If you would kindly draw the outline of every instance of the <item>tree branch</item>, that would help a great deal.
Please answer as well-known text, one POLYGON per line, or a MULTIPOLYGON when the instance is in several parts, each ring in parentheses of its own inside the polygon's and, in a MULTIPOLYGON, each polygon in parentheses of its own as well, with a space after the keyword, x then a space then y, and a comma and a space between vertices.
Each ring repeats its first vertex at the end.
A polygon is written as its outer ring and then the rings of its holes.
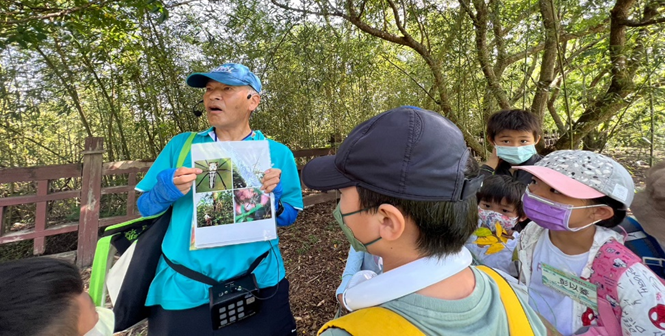
POLYGON ((619 23, 623 25, 630 27, 642 27, 656 24, 665 23, 665 17, 660 17, 662 18, 648 20, 646 21, 640 22, 629 20, 624 20, 619 23))
POLYGON ((4 25, 7 26, 11 25, 15 25, 32 21, 41 20, 51 19, 68 15, 75 12, 83 10, 95 5, 99 5, 102 6, 107 4, 111 0, 99 0, 93 1, 81 6, 63 10, 56 12, 48 14, 37 16, 32 16, 25 18, 17 20, 0 22, 0 25, 4 25))
MULTIPOLYGON (((387 4, 388 3, 392 10, 395 19, 395 23, 400 32, 406 37, 406 36, 410 34, 408 33, 401 22, 400 15, 399 11, 395 4, 392 0, 386 0, 387 4)), ((405 19, 406 21, 406 16, 405 19)))
POLYGON ((380 56, 408 77, 430 97, 437 105, 441 103, 435 99, 428 90, 424 87, 410 74, 386 57, 383 55, 380 56))
POLYGON ((471 19, 475 27, 476 26, 478 25, 478 22, 476 16, 470 8, 470 4, 466 1, 468 0, 459 0, 460 5, 469 16, 471 19))
MULTIPOLYGON (((589 35, 601 32, 607 29, 608 20, 604 20, 602 23, 587 30, 579 32, 567 34, 564 34, 559 37, 559 42, 562 43, 589 35)), ((524 58, 525 56, 525 51, 522 51, 510 55, 506 57, 505 62, 506 66, 516 62, 524 58)), ((539 45, 529 48, 526 51, 527 56, 543 51, 545 48, 545 43, 540 43, 539 45)))
POLYGON ((163 6, 168 9, 174 8, 177 7, 191 3, 195 2, 199 2, 202 0, 189 0, 185 1, 177 3, 167 5, 163 6))
POLYGON ((542 57, 539 79, 536 85, 536 90, 531 107, 531 112, 535 114, 542 119, 547 103, 551 85, 555 75, 555 68, 557 56, 557 36, 559 33, 559 26, 557 14, 554 9, 552 0, 539 0, 543 26, 545 31, 545 40, 543 44, 545 47, 542 57))
MULTIPOLYGON (((484 0, 474 0, 473 3, 476 10, 475 33, 476 37, 475 39, 478 59, 487 82, 488 87, 494 97, 502 109, 510 109, 510 103, 508 97, 502 89, 493 67, 490 63, 490 53, 487 44, 488 11, 484 0)), ((460 0, 461 4, 465 0, 460 0)))

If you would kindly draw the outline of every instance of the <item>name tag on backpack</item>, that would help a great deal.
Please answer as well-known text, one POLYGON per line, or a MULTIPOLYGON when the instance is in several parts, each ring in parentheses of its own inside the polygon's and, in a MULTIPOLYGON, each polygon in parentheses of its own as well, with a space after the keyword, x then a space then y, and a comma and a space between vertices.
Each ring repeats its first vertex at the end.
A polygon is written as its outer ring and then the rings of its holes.
POLYGON ((545 263, 541 263, 542 269, 542 281, 545 286, 549 287, 562 294, 569 297, 587 307, 591 307, 594 311, 598 311, 597 296, 597 290, 595 285, 578 277, 555 268, 545 263))

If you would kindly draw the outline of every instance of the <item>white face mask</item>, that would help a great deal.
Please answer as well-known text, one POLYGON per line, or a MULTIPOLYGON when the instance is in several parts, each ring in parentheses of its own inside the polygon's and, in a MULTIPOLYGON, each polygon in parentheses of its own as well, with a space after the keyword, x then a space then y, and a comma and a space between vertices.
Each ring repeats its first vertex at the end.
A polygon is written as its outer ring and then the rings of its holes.
POLYGON ((113 311, 109 309, 100 307, 96 307, 99 319, 95 326, 91 330, 87 332, 84 336, 112 336, 113 334, 115 319, 113 311))

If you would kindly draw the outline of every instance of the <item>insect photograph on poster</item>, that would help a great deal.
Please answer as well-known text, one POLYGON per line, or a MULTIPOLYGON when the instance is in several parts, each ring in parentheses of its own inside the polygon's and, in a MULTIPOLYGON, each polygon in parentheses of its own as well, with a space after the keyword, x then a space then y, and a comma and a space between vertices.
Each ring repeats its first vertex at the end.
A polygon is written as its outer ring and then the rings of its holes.
POLYGON ((218 158, 220 159, 201 160, 194 163, 195 167, 203 170, 203 173, 197 175, 196 182, 196 188, 197 192, 217 191, 231 189, 233 181, 232 170, 233 168, 231 158, 218 158))
POLYGON ((263 177, 266 171, 272 167, 268 141, 236 141, 192 144, 192 165, 203 172, 197 175, 192 194, 194 204, 190 250, 276 239, 276 226, 274 216, 274 196, 261 190, 263 177))

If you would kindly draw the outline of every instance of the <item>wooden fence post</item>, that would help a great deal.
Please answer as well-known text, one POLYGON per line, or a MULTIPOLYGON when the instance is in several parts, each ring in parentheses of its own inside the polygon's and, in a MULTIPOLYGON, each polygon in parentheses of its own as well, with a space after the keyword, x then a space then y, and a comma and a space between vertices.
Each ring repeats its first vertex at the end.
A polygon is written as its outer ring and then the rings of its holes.
MULTIPOLYGON (((35 224, 34 231, 40 233, 46 230, 47 214, 47 202, 43 201, 36 204, 35 224)), ((33 248, 33 255, 40 255, 44 254, 45 250, 45 237, 41 236, 34 239, 33 248)), ((49 180, 41 180, 37 182, 37 196, 44 196, 48 195, 49 180)))
POLYGON ((80 198, 81 204, 78 235, 77 258, 77 266, 82 267, 89 266, 93 260, 98 236, 102 175, 104 146, 104 138, 100 137, 89 137, 85 139, 84 155, 80 198))

